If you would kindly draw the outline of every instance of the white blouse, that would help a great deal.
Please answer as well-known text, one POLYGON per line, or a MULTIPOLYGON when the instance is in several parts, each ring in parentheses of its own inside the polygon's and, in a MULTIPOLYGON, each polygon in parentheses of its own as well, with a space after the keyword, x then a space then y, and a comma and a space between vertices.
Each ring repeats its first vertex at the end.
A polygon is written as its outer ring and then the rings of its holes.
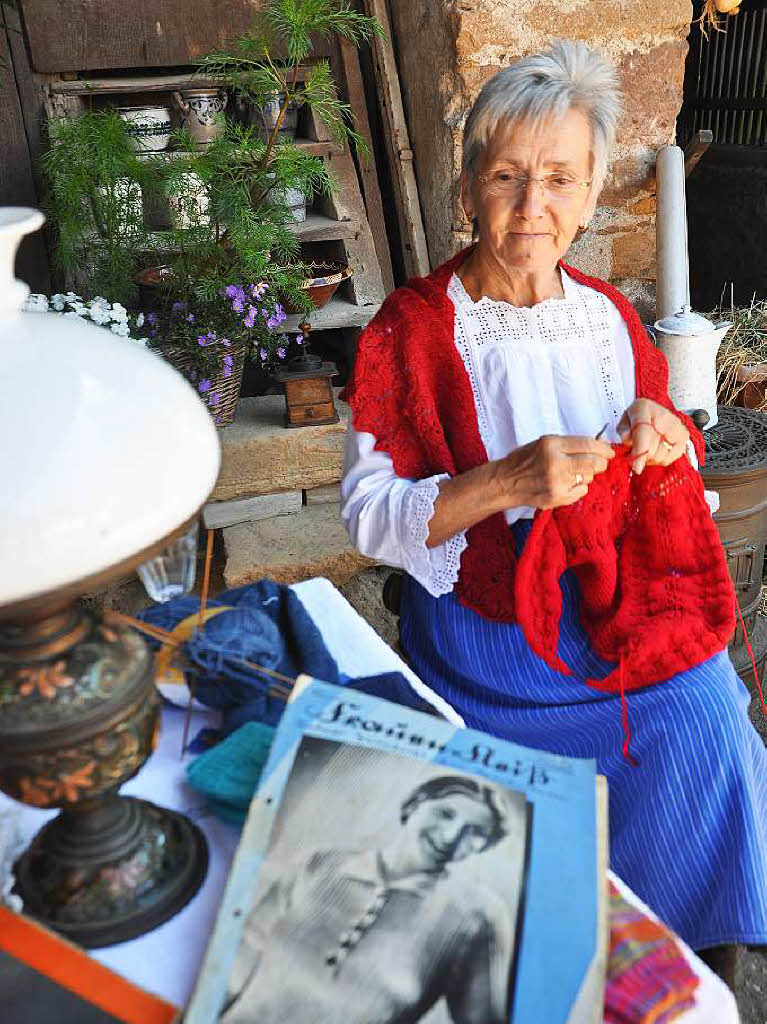
MULTIPOLYGON (((604 440, 619 441, 615 427, 635 396, 635 367, 630 337, 622 316, 607 296, 576 282, 562 271, 563 298, 546 300, 532 307, 519 307, 484 297, 474 303, 456 274, 451 278, 447 293, 455 308, 455 343, 467 370, 476 407, 480 434, 489 460, 499 460, 513 450, 546 434, 596 436, 604 428, 604 440)), ((416 481, 397 477, 389 453, 374 450, 374 435, 356 431, 352 423, 344 441, 341 516, 353 543, 363 554, 407 571, 435 597, 450 592, 457 581, 461 555, 467 544, 464 530, 432 549, 426 546, 438 485, 447 473, 416 481)), ((534 515, 534 508, 518 507, 505 510, 508 523, 534 515)))

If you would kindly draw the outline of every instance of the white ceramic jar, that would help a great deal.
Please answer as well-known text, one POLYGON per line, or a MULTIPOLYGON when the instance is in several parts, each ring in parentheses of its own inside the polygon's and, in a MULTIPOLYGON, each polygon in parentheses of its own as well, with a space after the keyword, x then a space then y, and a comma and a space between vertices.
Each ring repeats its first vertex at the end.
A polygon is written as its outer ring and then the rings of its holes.
POLYGON ((157 105, 158 106, 123 106, 118 108, 119 115, 125 121, 132 146, 137 152, 158 152, 167 149, 170 141, 171 129, 171 115, 169 107, 157 105))

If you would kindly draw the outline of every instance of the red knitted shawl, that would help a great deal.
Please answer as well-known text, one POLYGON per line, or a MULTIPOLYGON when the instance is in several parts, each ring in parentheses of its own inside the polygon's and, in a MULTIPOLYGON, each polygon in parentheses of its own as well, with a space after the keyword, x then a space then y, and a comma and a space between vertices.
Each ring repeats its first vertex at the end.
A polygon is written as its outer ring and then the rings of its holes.
MULTIPOLYGON (((622 665, 620 681, 615 672, 594 686, 611 692, 656 683, 701 662, 726 646, 734 628, 734 597, 721 544, 705 501, 700 477, 684 458, 667 470, 650 466, 637 478, 622 450, 606 472, 594 479, 586 498, 572 506, 538 514, 519 563, 515 556, 512 536, 502 512, 491 516, 469 528, 455 592, 462 603, 492 621, 518 622, 532 648, 560 671, 569 671, 556 655, 560 606, 559 577, 566 568, 574 568, 582 587, 581 618, 596 651, 604 658, 622 665)), ((398 476, 415 480, 442 472, 454 476, 486 462, 470 381, 454 341, 454 308, 447 294, 448 282, 470 248, 423 278, 415 278, 391 294, 361 336, 353 375, 342 396, 352 408, 355 429, 375 435, 375 448, 389 453, 398 476)), ((667 366, 664 356, 649 340, 636 311, 619 291, 562 263, 562 268, 576 281, 604 293, 618 309, 627 325, 635 359, 637 396, 652 399, 679 415, 667 397, 667 366)), ((702 465, 705 453, 702 438, 692 423, 683 415, 702 465)))

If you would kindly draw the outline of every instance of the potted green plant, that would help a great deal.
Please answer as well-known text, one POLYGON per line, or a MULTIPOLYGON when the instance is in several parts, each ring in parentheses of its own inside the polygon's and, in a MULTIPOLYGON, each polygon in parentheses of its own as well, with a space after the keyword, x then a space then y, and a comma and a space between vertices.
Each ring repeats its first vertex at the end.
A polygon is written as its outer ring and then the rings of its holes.
POLYGON ((143 162, 137 155, 123 120, 115 110, 87 111, 75 118, 59 118, 49 122, 50 145, 41 162, 47 186, 47 211, 56 232, 55 263, 85 294, 105 294, 113 301, 130 303, 135 296, 134 276, 147 241, 147 232, 144 221, 144 202, 155 186, 156 176, 151 162, 143 162))

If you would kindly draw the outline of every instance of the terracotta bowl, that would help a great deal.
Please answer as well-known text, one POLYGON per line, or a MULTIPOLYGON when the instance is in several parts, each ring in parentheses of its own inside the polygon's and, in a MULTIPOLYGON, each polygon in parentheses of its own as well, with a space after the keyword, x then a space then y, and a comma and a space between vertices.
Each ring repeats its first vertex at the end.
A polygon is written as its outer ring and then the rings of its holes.
MULTIPOLYGON (((328 302, 342 282, 349 279, 353 273, 352 267, 341 263, 318 263, 309 265, 313 275, 305 279, 301 287, 308 296, 315 309, 321 309, 328 302)), ((297 308, 285 302, 284 307, 287 312, 298 312, 297 308)))

